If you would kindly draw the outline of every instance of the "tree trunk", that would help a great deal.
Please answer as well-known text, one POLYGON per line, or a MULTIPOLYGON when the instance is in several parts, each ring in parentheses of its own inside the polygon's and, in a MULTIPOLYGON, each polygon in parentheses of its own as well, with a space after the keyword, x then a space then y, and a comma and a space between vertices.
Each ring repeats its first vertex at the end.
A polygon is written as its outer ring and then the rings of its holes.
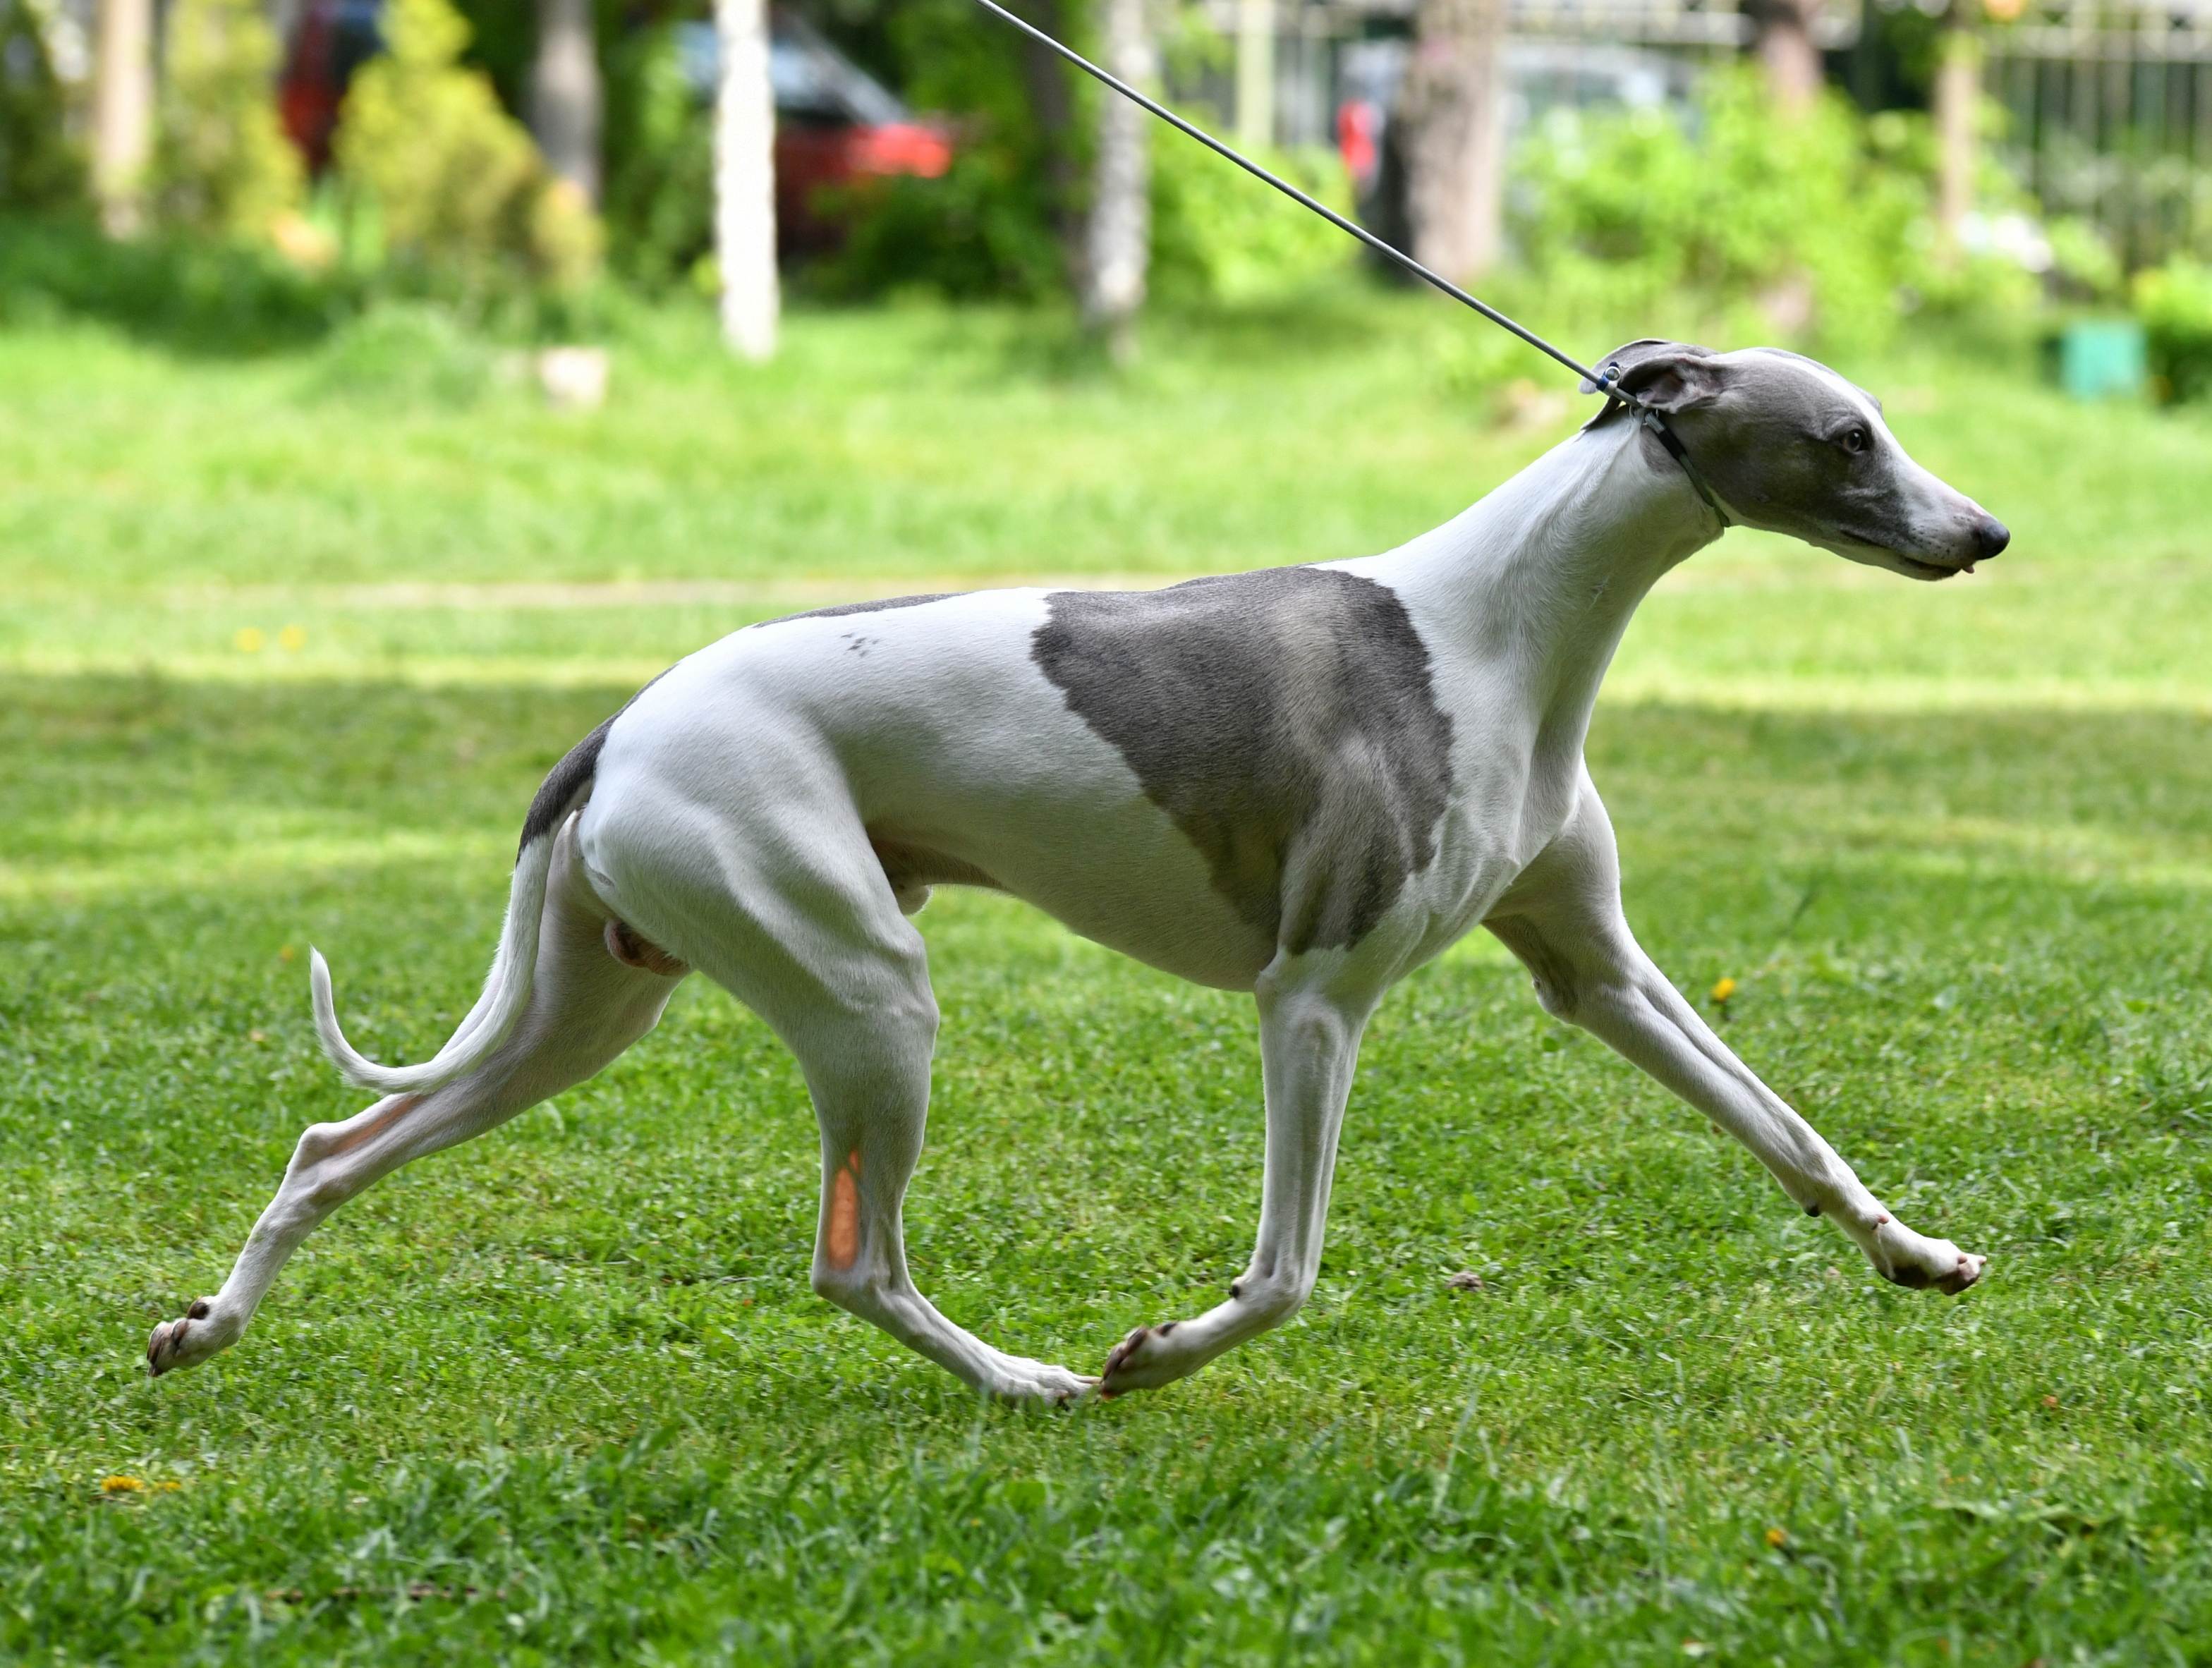
POLYGON ((1815 100, 1823 83, 1823 64, 1814 33, 1823 0, 1746 0, 1745 8, 1754 27, 1753 48, 1777 106, 1790 113, 1802 111, 1815 100))
POLYGON ((1977 118, 1980 91, 1981 45, 1967 10, 1968 0, 1953 0, 1941 36, 1934 98, 1934 120, 1938 146, 1938 181, 1936 214, 1936 252, 1945 264, 1954 264, 1960 258, 1962 225, 1973 206, 1974 179, 1978 166, 1977 118))
POLYGON ((538 0, 538 43, 531 84, 530 114, 532 131, 554 174, 576 186, 595 207, 600 197, 602 92, 591 0, 538 0))
MULTIPOLYGON (((1109 92, 1100 101, 1091 199, 1085 240, 1082 306, 1087 323, 1103 334, 1115 361, 1126 362, 1134 353, 1136 317, 1145 298, 1149 252, 1149 115, 1131 101, 1109 92)), ((1103 65, 1123 81, 1142 88, 1157 77, 1157 56, 1145 0, 1103 0, 1103 65)))
POLYGON ((142 221, 143 176, 151 146, 154 85, 152 61, 152 0, 100 0, 98 15, 94 71, 93 139, 93 180, 104 224, 112 235, 123 236, 136 232, 142 221))
POLYGON ((754 361, 764 361, 775 352, 779 306, 773 159, 774 111, 769 74, 767 18, 764 0, 716 0, 720 62, 715 123, 716 250, 721 284, 720 314, 725 337, 737 354, 754 361))
POLYGON ((1276 8, 1275 0, 1238 0, 1236 70, 1236 130, 1240 142, 1248 148, 1270 145, 1273 142, 1276 8))
POLYGON ((1396 112, 1407 173, 1407 206, 1416 258, 1448 277, 1462 280, 1480 276, 1498 259, 1503 235, 1504 136, 1501 64, 1505 23, 1505 0, 1419 0, 1413 52, 1396 112))
MULTIPOLYGON (((1079 179, 1075 154, 1075 112, 1070 72, 1063 59, 1025 35, 1018 40, 1022 77, 1036 130, 1053 221, 1068 275, 1080 291, 1084 268, 1082 218, 1078 212, 1079 179)), ((1057 39, 1066 39, 1066 19, 1056 0, 1033 0, 1015 9, 1038 28, 1057 39)))

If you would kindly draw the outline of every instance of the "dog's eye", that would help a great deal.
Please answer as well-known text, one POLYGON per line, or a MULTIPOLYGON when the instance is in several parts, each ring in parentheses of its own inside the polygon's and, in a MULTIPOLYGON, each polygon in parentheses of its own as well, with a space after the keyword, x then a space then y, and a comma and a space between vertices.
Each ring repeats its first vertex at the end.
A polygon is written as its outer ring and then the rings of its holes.
POLYGON ((1855 426, 1845 433, 1841 442, 1847 451, 1855 454, 1863 453, 1870 448, 1871 437, 1866 428, 1855 426))

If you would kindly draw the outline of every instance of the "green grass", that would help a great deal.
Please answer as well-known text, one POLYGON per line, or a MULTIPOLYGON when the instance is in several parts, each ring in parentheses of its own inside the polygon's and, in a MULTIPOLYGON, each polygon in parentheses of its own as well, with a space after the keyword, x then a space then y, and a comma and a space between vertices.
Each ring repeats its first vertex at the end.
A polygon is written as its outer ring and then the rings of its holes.
MULTIPOLYGON (((1547 1021, 1501 951, 1472 940, 1395 992, 1369 1034, 1316 1299, 1295 1324, 1169 1391, 1050 1416, 998 1410, 807 1292, 815 1142, 795 1070, 759 1022, 694 980, 654 1036, 591 1084, 371 1192, 307 1243, 242 1345, 196 1374, 145 1380, 144 1332, 218 1281, 303 1125, 356 1107, 315 1052, 305 1009, 304 946, 332 954, 356 1041, 386 1058, 434 1048, 482 977, 521 810, 539 773, 645 676, 701 640, 794 602, 1002 576, 1176 573, 1381 549, 1453 512, 1572 421, 1500 431, 1437 370, 1438 314, 1401 303, 1332 310, 1316 328, 1163 325, 1135 378, 1101 377, 1024 320, 934 312, 800 318, 771 372, 726 368, 682 320, 624 347, 606 412, 563 420, 495 389, 466 403, 334 385, 329 351, 201 362, 73 326, 0 339, 0 1659, 200 1661, 1997 1663, 2212 1661, 2212 1274, 2203 1224, 2212 1189, 2212 584, 2203 420, 2069 408, 2028 385, 1935 356, 1856 364, 1917 452, 2014 524, 2015 549, 1968 584, 1920 588, 1739 533, 1667 582, 1629 635, 1590 751, 1621 833, 1632 919, 1686 991, 1737 978, 1725 1032, 1912 1222, 1996 1257, 1984 1284, 1956 1302, 1883 1287, 1838 1234, 1793 1211, 1746 1155, 1589 1040, 1547 1021)), ((1192 1313, 1243 1265, 1256 1212, 1261 1130, 1249 1004, 1118 961, 1001 899, 944 892, 924 915, 945 1016, 930 1145, 907 1213, 919 1277, 949 1313, 1006 1347, 1092 1368, 1127 1326, 1192 1313)))

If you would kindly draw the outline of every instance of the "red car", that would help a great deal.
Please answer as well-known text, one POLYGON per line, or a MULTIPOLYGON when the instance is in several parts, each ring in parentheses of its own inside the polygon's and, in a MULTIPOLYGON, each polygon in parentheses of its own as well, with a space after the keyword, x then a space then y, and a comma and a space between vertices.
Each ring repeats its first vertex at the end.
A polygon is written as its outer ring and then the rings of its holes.
MULTIPOLYGON (((897 98, 800 19, 776 14, 770 27, 770 77, 777 118, 775 156, 779 234, 792 247, 814 247, 834 242, 839 232, 833 204, 838 195, 874 179, 897 176, 939 178, 950 167, 955 149, 948 124, 910 114, 897 98)), ((380 25, 384 0, 308 0, 297 15, 279 86, 279 106, 287 131, 315 170, 325 168, 344 90, 359 66, 383 49, 380 25)), ((711 22, 679 25, 675 37, 685 75, 702 102, 711 102, 719 71, 719 40, 711 22)))

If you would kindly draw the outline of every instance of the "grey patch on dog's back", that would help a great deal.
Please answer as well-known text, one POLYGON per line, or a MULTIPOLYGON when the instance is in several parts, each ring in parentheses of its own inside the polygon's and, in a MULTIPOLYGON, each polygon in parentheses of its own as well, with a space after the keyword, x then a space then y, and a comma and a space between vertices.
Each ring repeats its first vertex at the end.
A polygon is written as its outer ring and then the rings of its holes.
POLYGON ((1450 721, 1436 703, 1427 651, 1398 596, 1383 585, 1337 570, 1292 567, 1195 580, 1152 592, 1053 592, 1047 621, 1033 634, 1032 657, 1080 718, 1121 753, 1150 799, 1167 813, 1206 860, 1212 885, 1250 925, 1293 954, 1358 943, 1396 900, 1407 878, 1433 861, 1449 788, 1450 721), (1295 857, 1305 882, 1298 896, 1285 895, 1285 875, 1295 857))
POLYGON ((832 605, 756 622, 753 628, 805 619, 836 617, 915 607, 945 599, 958 593, 925 593, 878 600, 832 605))

